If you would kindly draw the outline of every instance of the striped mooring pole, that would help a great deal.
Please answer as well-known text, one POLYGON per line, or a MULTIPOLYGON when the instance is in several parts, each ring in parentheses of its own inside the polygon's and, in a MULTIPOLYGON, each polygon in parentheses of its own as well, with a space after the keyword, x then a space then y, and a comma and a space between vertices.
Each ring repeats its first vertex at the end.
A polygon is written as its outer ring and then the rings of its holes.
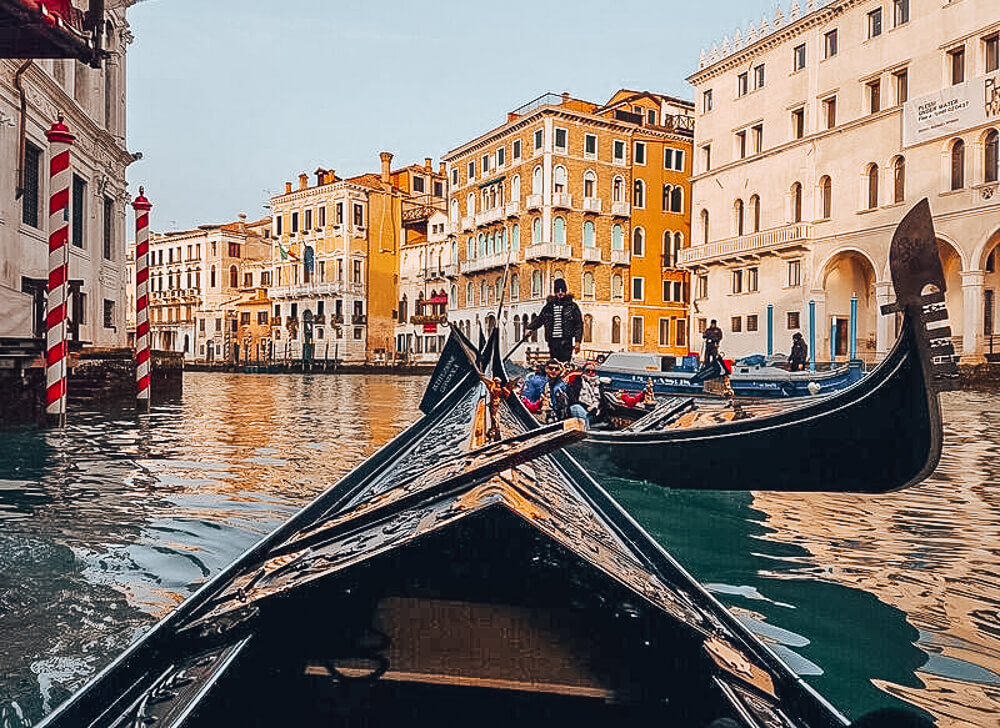
POLYGON ((69 275, 69 217, 71 169, 70 162, 70 148, 76 138, 63 123, 63 115, 59 114, 57 120, 46 133, 50 146, 50 188, 48 273, 46 319, 46 419, 50 425, 64 426, 66 411, 68 345, 67 340, 67 287, 69 275))
POLYGON ((137 392, 137 407, 149 411, 150 399, 150 352, 148 310, 149 211, 152 205, 144 195, 144 188, 140 187, 138 197, 133 200, 132 205, 135 212, 136 240, 136 320, 135 361, 137 392))

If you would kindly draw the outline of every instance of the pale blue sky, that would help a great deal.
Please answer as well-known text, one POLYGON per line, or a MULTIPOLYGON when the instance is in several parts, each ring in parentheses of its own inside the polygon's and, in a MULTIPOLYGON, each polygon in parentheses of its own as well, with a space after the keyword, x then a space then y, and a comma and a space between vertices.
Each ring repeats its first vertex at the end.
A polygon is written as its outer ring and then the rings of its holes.
POLYGON ((335 169, 341 176, 377 170, 380 150, 394 152, 393 167, 433 158, 436 167, 441 154, 503 122, 506 112, 547 91, 603 102, 619 87, 656 91, 690 99, 693 93, 684 79, 696 69, 700 50, 775 11, 774 0, 641 1, 637 0, 554 2, 547 0, 510 0, 494 3, 461 0, 344 2, 332 0, 145 0, 128 10, 135 41, 128 51, 128 147, 144 154, 128 171, 132 195, 142 183, 153 205, 151 228, 160 231, 234 220, 241 210, 254 219, 264 216, 267 197, 303 171, 310 173, 319 166, 335 169))

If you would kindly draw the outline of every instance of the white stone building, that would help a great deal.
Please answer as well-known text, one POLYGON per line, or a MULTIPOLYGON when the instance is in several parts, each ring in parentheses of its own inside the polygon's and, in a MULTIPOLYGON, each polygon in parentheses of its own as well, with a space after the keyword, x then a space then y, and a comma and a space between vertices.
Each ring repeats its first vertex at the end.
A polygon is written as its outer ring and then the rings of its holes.
POLYGON ((415 363, 428 363, 436 361, 447 337, 448 303, 456 300, 458 271, 457 242, 448 236, 448 217, 442 209, 430 215, 426 222, 426 235, 421 229, 411 230, 407 228, 404 215, 404 240, 400 250, 396 337, 396 354, 415 363))
POLYGON ((947 301, 957 350, 965 361, 978 361, 989 348, 995 324, 995 292, 1000 285, 993 248, 1000 242, 997 139, 1000 126, 1000 75, 997 70, 1000 5, 994 0, 837 0, 827 3, 811 1, 735 34, 703 56, 698 71, 688 79, 696 90, 695 163, 693 174, 692 246, 680 254, 693 279, 692 330, 697 338, 709 319, 717 318, 725 333, 723 348, 730 355, 766 353, 768 306, 773 310, 773 351, 788 352, 792 333, 798 330, 816 343, 811 355, 820 361, 847 356, 851 297, 858 299, 857 355, 874 359, 888 350, 893 338, 892 320, 877 313, 891 297, 887 252, 895 226, 909 208, 926 196, 929 200, 947 278, 947 301), (815 331, 809 332, 810 300, 813 304, 815 331))
POLYGON ((134 159, 125 146, 125 52, 131 38, 123 6, 106 12, 106 45, 109 55, 98 70, 74 59, 0 59, 0 155, 5 173, 0 176, 0 312, 0 351, 17 358, 37 354, 43 350, 46 289, 48 273, 49 144, 45 134, 60 113, 76 140, 71 149, 72 178, 69 207, 69 335, 72 346, 118 347, 126 344, 125 310, 126 166, 134 159))

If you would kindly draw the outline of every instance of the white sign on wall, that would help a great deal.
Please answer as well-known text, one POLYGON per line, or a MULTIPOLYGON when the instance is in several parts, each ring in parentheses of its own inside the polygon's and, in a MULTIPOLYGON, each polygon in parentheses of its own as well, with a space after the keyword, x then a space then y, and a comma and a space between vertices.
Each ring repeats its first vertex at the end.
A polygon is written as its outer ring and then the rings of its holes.
POLYGON ((1000 120, 1000 73, 971 80, 906 102, 903 109, 903 146, 908 147, 931 140, 958 134, 993 120, 1000 120))

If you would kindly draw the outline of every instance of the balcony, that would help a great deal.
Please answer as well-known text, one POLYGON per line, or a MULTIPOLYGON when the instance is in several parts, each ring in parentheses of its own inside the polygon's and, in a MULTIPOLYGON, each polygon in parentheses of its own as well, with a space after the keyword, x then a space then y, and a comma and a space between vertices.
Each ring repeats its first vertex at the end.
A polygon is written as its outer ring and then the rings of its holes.
POLYGON ((611 250, 611 259, 610 261, 612 265, 619 265, 628 266, 630 262, 630 256, 628 251, 622 250, 611 250))
POLYGON ((367 324, 367 314, 358 314, 356 313, 352 315, 352 324, 358 326, 367 324))
POLYGON ((553 207, 568 209, 572 209, 572 194, 565 192, 555 192, 552 196, 552 203, 553 207))
POLYGON ((626 202, 613 202, 611 206, 611 215, 619 217, 628 217, 630 213, 630 205, 626 202))
POLYGON ((476 214, 475 221, 476 226, 482 226, 500 220, 503 214, 502 207, 498 207, 476 214))
POLYGON ((764 254, 773 254, 788 250, 803 249, 812 235, 812 226, 805 223, 794 224, 756 233, 694 246, 680 251, 677 258, 678 267, 684 267, 711 262, 720 262, 764 254))
POLYGON ((520 213, 520 201, 512 201, 506 203, 504 207, 504 213, 506 217, 517 217, 520 213))
POLYGON ((339 325, 344 323, 344 317, 343 313, 334 313, 331 317, 331 323, 339 325))
POLYGON ((447 314, 415 314, 410 317, 410 323, 415 325, 438 324, 443 324, 448 322, 447 314))
POLYGON ((602 209, 602 199, 593 197, 584 197, 582 205, 583 212, 601 213, 602 209))
POLYGON ((461 220, 461 231, 468 231, 472 230, 475 226, 475 217, 471 215, 467 216, 463 216, 461 220))
POLYGON ((326 325, 326 319, 325 314, 319 314, 313 317, 313 321, 314 325, 326 325))
MULTIPOLYGON (((508 259, 508 253, 506 251, 486 256, 472 259, 466 261, 461 264, 461 273, 466 274, 487 269, 504 267, 507 263, 508 259)), ((512 264, 516 263, 516 253, 512 252, 510 258, 512 264)))
POLYGON ((282 299, 331 296, 341 296, 346 294, 359 295, 364 294, 364 284, 339 281, 338 282, 304 283, 288 286, 273 287, 269 289, 269 297, 282 299))
POLYGON ((445 277, 450 278, 457 278, 459 274, 459 266, 455 263, 450 263, 452 264, 447 264, 442 267, 445 277))
POLYGON ((270 319, 270 326, 275 327, 280 327, 282 322, 282 321, 280 316, 272 316, 270 319))
POLYGON ((462 232, 462 225, 458 222, 449 222, 447 225, 447 230, 449 234, 457 234, 462 232))
POLYGON ((542 243, 528 246, 525 250, 525 260, 546 258, 553 259, 572 259, 572 249, 570 245, 554 243, 542 243))
POLYGON ((526 208, 530 210, 531 209, 538 209, 542 207, 542 195, 538 194, 531 194, 526 197, 526 208))
POLYGON ((582 258, 585 263, 591 262, 594 263, 600 263, 602 259, 602 253, 600 249, 595 247, 585 247, 582 248, 582 258))

